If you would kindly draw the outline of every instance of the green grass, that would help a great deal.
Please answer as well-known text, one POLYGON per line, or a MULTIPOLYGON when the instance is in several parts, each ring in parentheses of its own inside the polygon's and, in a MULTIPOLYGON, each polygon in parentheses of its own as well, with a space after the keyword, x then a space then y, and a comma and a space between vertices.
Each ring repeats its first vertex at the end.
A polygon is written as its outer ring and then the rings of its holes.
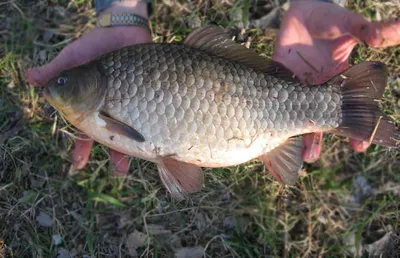
MULTIPOLYGON (((52 59, 78 31, 87 32, 94 21, 91 1, 39 1, 32 4, 27 1, 10 1, 0 12, 0 28, 7 32, 0 34, 0 163, 0 257, 54 257, 61 247, 80 257, 125 257, 129 252, 126 242, 127 236, 138 230, 148 237, 136 250, 142 257, 171 257, 182 247, 206 246, 207 257, 355 257, 354 251, 374 242, 391 230, 399 231, 400 219, 399 202, 400 164, 398 151, 374 145, 365 153, 354 153, 344 138, 325 134, 322 157, 315 163, 306 166, 304 175, 294 187, 281 187, 259 162, 249 162, 236 167, 213 169, 206 169, 206 183, 202 192, 195 194, 187 201, 177 201, 170 198, 161 184, 154 163, 132 158, 128 177, 118 178, 111 176, 108 149, 95 143, 88 165, 78 173, 70 175, 70 156, 75 129, 69 125, 24 80, 24 72, 28 67, 40 65, 52 59), (354 186, 355 178, 363 176, 371 187, 371 193, 358 203, 351 202, 358 188, 354 186), (36 219, 41 211, 52 217, 52 225, 47 227, 40 226, 36 219), (57 28, 51 38, 43 44, 46 28, 57 28), (52 241, 52 235, 60 235, 63 241, 57 247, 52 241), (70 14, 62 14, 66 9, 70 14)), ((188 21, 198 20, 202 25, 211 20, 229 28, 241 22, 230 18, 230 14, 240 9, 250 1, 204 1, 191 3, 170 1, 161 3, 156 6, 152 22, 154 41, 181 42, 191 30, 187 25, 188 21)), ((400 46, 379 50, 358 46, 352 54, 351 63, 357 63, 366 60, 384 60, 393 76, 400 72, 400 46)), ((394 1, 355 1, 348 7, 372 19, 397 17, 399 8, 394 1)), ((251 35, 251 47, 270 57, 273 51, 274 30, 267 35, 253 29, 244 31, 243 42, 251 35)), ((392 93, 394 88, 400 88, 400 81, 394 80, 386 90, 382 108, 399 123, 399 103, 392 93)))

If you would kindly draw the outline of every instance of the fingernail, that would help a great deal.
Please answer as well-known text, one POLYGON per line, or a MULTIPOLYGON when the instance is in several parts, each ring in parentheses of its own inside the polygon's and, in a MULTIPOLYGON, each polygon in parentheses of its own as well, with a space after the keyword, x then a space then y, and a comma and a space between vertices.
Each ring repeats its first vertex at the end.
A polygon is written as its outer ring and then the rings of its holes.
POLYGON ((317 155, 315 155, 315 153, 317 150, 318 146, 320 143, 320 136, 317 132, 316 134, 314 134, 310 150, 307 160, 311 163, 316 161, 317 159, 317 155))
POLYGON ((83 168, 84 164, 82 164, 83 158, 82 156, 78 155, 79 156, 74 156, 73 159, 72 166, 73 164, 74 168, 79 169, 83 168))
POLYGON ((369 142, 363 141, 356 141, 350 140, 351 145, 354 151, 359 152, 364 152, 368 149, 369 145, 369 142))
POLYGON ((314 154, 312 150, 312 148, 307 149, 306 145, 303 151, 303 161, 308 163, 312 163, 314 159, 315 159, 314 154))
POLYGON ((72 164, 70 167, 69 172, 68 170, 68 175, 71 176, 75 175, 75 174, 79 173, 79 169, 78 169, 72 164))
POLYGON ((112 172, 114 176, 121 177, 126 175, 128 173, 120 170, 119 170, 117 166, 113 164, 112 163, 111 168, 112 172))
POLYGON ((315 148, 312 147, 310 150, 307 160, 308 163, 312 163, 316 161, 318 158, 315 154, 315 148))
POLYGON ((315 133, 313 139, 311 147, 311 149, 316 149, 314 148, 320 144, 320 137, 318 133, 315 133))
POLYGON ((315 160, 315 158, 313 150, 311 148, 311 150, 308 156, 307 161, 310 162, 314 162, 315 160))
POLYGON ((369 142, 363 141, 358 144, 359 152, 365 152, 368 148, 369 146, 369 142))
POLYGON ((39 83, 38 73, 37 69, 32 69, 27 72, 27 79, 29 83, 36 86, 40 84, 39 83))

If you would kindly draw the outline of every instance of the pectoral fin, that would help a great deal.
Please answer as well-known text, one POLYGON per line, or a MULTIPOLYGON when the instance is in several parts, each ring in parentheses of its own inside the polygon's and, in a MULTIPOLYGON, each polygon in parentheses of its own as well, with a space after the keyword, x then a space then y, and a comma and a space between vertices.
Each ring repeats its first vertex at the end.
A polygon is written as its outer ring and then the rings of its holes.
POLYGON ((201 190, 204 181, 204 177, 203 172, 200 167, 194 165, 189 163, 178 161, 170 157, 160 157, 157 163, 158 167, 158 171, 162 181, 165 186, 172 196, 178 199, 184 199, 187 194, 196 192, 201 190))
POLYGON ((138 142, 144 142, 145 140, 144 136, 136 130, 133 128, 102 113, 99 113, 98 116, 100 120, 99 123, 103 126, 110 131, 111 131, 118 135, 122 135, 126 137, 130 138, 138 142))
POLYGON ((303 141, 303 137, 301 136, 299 137, 290 138, 282 144, 277 147, 270 152, 261 156, 260 158, 264 163, 266 167, 272 174, 277 180, 284 184, 292 185, 296 183, 299 177, 299 173, 302 167, 303 162, 302 155, 303 150, 304 146, 303 141))

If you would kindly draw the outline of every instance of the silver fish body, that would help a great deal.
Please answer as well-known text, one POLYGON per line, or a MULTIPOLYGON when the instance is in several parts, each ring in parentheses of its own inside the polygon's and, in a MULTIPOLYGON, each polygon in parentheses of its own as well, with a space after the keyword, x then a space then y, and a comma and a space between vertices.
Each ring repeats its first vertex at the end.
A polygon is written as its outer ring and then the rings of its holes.
POLYGON ((302 163, 302 152, 304 148, 301 135, 310 132, 324 131, 362 141, 393 147, 397 146, 400 134, 391 119, 380 110, 376 100, 381 98, 387 82, 388 71, 384 64, 377 62, 365 62, 352 67, 321 85, 308 85, 300 83, 287 68, 277 62, 268 60, 232 41, 221 28, 211 26, 197 29, 186 38, 184 44, 165 44, 155 43, 130 46, 108 53, 91 62, 64 72, 49 82, 44 92, 48 101, 75 126, 98 142, 122 153, 155 162, 162 181, 168 190, 176 196, 200 190, 204 180, 201 167, 220 167, 240 164, 256 158, 261 159, 269 171, 280 181, 286 184, 294 184, 298 179, 302 163))
POLYGON ((314 130, 326 130, 338 127, 341 117, 341 100, 339 86, 329 84, 313 87, 303 85, 299 83, 282 80, 224 58, 211 55, 184 45, 162 44, 146 44, 134 46, 110 53, 99 60, 102 73, 107 82, 103 109, 112 117, 134 128, 142 134, 146 140, 142 143, 123 146, 128 153, 140 152, 153 158, 157 155, 174 155, 187 162, 211 164, 215 166, 222 166, 239 164, 266 153, 291 136, 314 130))

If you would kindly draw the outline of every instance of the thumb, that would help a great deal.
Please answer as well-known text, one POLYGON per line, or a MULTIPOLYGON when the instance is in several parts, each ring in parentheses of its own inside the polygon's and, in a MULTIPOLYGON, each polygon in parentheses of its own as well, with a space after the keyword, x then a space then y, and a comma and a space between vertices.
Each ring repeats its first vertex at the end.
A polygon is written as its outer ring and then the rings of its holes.
POLYGON ((29 83, 30 84, 34 86, 42 86, 46 84, 51 78, 55 76, 56 72, 54 71, 56 66, 52 65, 51 61, 50 63, 40 67, 31 69, 28 71, 26 76, 29 83))
POLYGON ((28 82, 34 85, 45 85, 48 81, 56 76, 61 72, 88 62, 93 59, 108 52, 128 45, 140 43, 151 42, 151 35, 146 29, 138 27, 117 27, 115 28, 95 28, 67 46, 58 54, 56 58, 46 65, 30 70, 27 74, 28 82))
POLYGON ((113 37, 109 37, 110 35, 103 30, 97 28, 92 30, 68 45, 49 63, 40 67, 28 71, 27 76, 28 82, 36 86, 43 86, 50 80, 56 76, 61 72, 83 64, 108 51, 108 48, 112 48, 117 40, 113 41, 113 37), (103 44, 93 44, 93 42, 100 42, 103 44))
POLYGON ((389 21, 387 22, 367 22, 356 24, 352 27, 351 32, 352 35, 366 43, 368 45, 374 47, 386 47, 398 45, 400 44, 400 21, 389 21))
POLYGON ((69 44, 49 63, 37 68, 28 71, 27 78, 29 83, 35 86, 43 86, 50 80, 56 76, 61 72, 85 63, 106 51, 105 47, 101 45, 94 45, 93 42, 101 42, 107 46, 107 33, 96 28, 69 44))
POLYGON ((43 86, 50 80, 56 76, 61 72, 65 70, 69 69, 81 63, 82 59, 77 57, 79 55, 81 44, 79 38, 78 40, 65 47, 51 62, 40 67, 34 68, 28 71, 26 76, 29 83, 35 86, 43 86))
POLYGON ((320 39, 336 39, 345 35, 350 35, 367 44, 374 47, 386 47, 400 44, 400 21, 372 22, 368 21, 365 17, 360 14, 353 12, 335 4, 320 2, 314 2, 302 1, 304 2, 299 2, 294 5, 298 10, 292 10, 295 11, 300 12, 306 26, 313 37, 320 39))

